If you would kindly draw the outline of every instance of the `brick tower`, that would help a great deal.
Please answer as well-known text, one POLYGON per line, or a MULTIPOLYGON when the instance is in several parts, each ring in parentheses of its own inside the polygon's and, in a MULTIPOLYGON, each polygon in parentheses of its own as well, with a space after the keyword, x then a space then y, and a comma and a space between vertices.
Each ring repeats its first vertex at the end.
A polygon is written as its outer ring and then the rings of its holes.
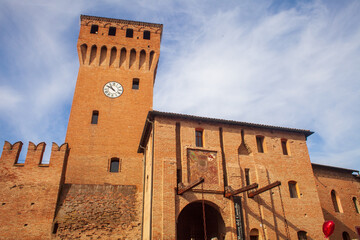
POLYGON ((162 32, 162 24, 156 24, 82 15, 80 32, 77 45, 80 65, 66 136, 66 141, 69 145, 70 150, 67 167, 65 183, 70 184, 95 184, 134 185, 141 189, 142 181, 142 154, 136 153, 147 113, 152 109, 153 95, 153 88, 160 51, 160 44, 162 32))

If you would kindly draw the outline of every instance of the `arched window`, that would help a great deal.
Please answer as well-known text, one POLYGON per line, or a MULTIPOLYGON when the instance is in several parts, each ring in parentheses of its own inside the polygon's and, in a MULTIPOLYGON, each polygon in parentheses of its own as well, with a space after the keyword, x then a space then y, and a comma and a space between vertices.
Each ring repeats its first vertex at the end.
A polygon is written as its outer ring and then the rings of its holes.
POLYGON ((342 234, 342 239, 345 240, 351 240, 350 236, 345 230, 342 234))
POLYGON ((119 158, 111 158, 110 163, 110 172, 119 172, 120 170, 120 163, 119 158))
POLYGON ((253 228, 252 230, 251 228, 250 235, 250 240, 259 240, 259 230, 255 228, 253 228))
POLYGON ((288 182, 290 197, 293 198, 299 198, 298 187, 297 182, 295 181, 290 181, 288 182))
POLYGON ((336 190, 332 190, 331 193, 331 197, 333 204, 335 212, 343 212, 342 206, 341 205, 340 200, 335 191, 336 190))
POLYGON ((359 208, 357 200, 357 198, 355 197, 352 198, 353 201, 356 213, 359 213, 359 208))
POLYGON ((307 240, 307 232, 303 231, 299 231, 297 232, 298 238, 298 240, 307 240))

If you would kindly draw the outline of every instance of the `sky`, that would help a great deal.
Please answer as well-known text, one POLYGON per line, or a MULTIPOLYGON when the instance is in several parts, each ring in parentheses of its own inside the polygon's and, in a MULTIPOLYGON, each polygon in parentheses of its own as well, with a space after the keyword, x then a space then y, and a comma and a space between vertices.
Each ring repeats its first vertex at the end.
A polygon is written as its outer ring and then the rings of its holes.
MULTIPOLYGON (((134 0, 130 1, 116 0, 75 0, 48 1, 42 0, 23 1, 17 0, 0 0, 0 143, 23 141, 25 150, 29 141, 36 143, 45 142, 49 147, 53 141, 61 145, 64 141, 79 66, 76 45, 80 24, 80 14, 164 24, 161 46, 161 54, 154 91, 154 110, 187 114, 293 128, 307 129, 316 132, 307 139, 311 161, 315 163, 360 170, 360 0, 293 1, 249 0, 238 1, 188 0, 177 1, 161 0, 156 1, 134 0)), ((44 158, 49 158, 50 150, 48 146, 44 158)), ((26 149, 20 157, 25 158, 26 149)))

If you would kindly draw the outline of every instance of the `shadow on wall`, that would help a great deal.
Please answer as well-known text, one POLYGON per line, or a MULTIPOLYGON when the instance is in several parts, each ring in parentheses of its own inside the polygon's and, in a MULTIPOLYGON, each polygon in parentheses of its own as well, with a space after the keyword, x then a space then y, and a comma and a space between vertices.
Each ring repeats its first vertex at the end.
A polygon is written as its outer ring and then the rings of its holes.
MULTIPOLYGON (((355 229, 351 229, 343 223, 342 222, 341 220, 337 218, 332 214, 326 210, 327 209, 322 208, 323 214, 324 212, 324 217, 326 220, 330 220, 334 221, 335 225, 335 229, 333 234, 331 235, 329 239, 332 240, 339 240, 343 239, 342 236, 343 232, 347 232, 350 236, 351 239, 357 239, 358 237, 357 232, 356 234, 355 229)), ((360 226, 360 223, 359 224, 360 226)))

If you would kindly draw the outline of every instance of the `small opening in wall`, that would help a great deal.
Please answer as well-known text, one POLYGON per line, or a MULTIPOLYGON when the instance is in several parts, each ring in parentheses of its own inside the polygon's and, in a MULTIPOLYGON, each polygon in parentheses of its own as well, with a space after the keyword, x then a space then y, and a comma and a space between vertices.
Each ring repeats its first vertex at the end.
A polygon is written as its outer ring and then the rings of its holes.
POLYGON ((245 168, 245 175, 246 185, 250 185, 250 172, 249 174, 250 169, 249 168, 245 168))
POLYGON ((288 155, 287 144, 287 140, 286 139, 282 139, 281 142, 282 149, 283 153, 283 155, 288 155))
POLYGON ((196 142, 196 147, 203 147, 203 130, 201 129, 197 129, 195 130, 196 142))
POLYGON ((34 205, 36 203, 31 203, 31 205, 34 205))
POLYGON ((256 136, 257 148, 259 153, 264 153, 263 143, 264 141, 264 137, 262 136, 256 136))
POLYGON ((150 31, 145 30, 143 33, 143 39, 150 40, 150 31))
POLYGON ((108 35, 111 36, 115 36, 116 34, 116 27, 110 27, 109 30, 108 35))
POLYGON ((28 224, 24 224, 25 227, 29 225, 28 224))
POLYGON ((132 89, 138 90, 139 88, 139 79, 138 78, 134 78, 133 80, 132 89))
POLYGON ((92 24, 90 33, 93 34, 97 34, 98 32, 98 25, 93 25, 92 24))
POLYGON ((6 205, 6 203, 2 203, 2 205, 6 205))
POLYGON ((92 124, 97 124, 98 123, 99 111, 94 110, 92 114, 91 123, 92 124))
POLYGON ((299 198, 298 189, 297 182, 295 181, 289 181, 288 184, 289 188, 290 198, 299 198))
POLYGON ((119 172, 119 158, 111 158, 110 163, 110 172, 119 172))
POLYGON ((133 38, 133 29, 128 28, 127 30, 126 28, 126 37, 129 38, 133 38))

